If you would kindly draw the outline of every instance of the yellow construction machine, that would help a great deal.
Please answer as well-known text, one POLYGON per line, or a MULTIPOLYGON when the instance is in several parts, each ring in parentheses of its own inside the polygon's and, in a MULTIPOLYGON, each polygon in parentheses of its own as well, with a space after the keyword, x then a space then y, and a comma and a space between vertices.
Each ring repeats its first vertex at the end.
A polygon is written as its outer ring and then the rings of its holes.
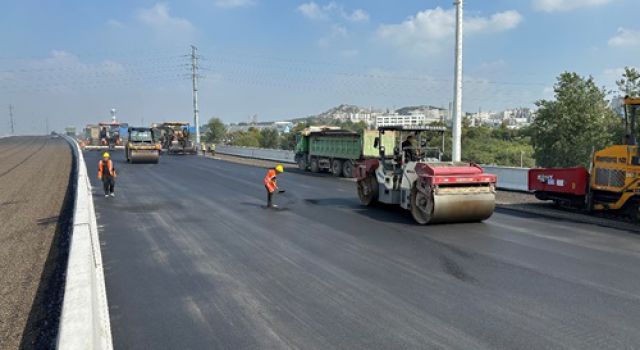
POLYGON ((529 189, 534 192, 539 199, 546 200, 552 200, 558 204, 578 207, 589 210, 600 211, 608 210, 626 212, 632 219, 640 221, 640 149, 637 142, 638 132, 637 120, 640 113, 640 98, 625 97, 624 101, 625 133, 624 143, 607 147, 594 153, 590 170, 582 167, 572 168, 538 168, 529 170, 529 189))

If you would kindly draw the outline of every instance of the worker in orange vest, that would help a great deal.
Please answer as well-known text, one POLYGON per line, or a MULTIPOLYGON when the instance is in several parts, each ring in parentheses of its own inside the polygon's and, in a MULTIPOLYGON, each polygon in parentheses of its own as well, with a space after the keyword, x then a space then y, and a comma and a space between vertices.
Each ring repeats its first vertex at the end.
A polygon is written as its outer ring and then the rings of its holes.
POLYGON ((98 179, 102 180, 105 196, 106 199, 108 196, 115 197, 114 191, 116 172, 115 168, 108 152, 103 153, 103 159, 99 160, 98 171, 98 179))
POLYGON ((267 207, 271 208, 275 208, 278 206, 273 204, 273 193, 278 190, 277 181, 276 177, 278 173, 283 173, 284 169, 282 165, 278 164, 275 168, 272 168, 268 170, 266 175, 263 181, 267 192, 267 207))

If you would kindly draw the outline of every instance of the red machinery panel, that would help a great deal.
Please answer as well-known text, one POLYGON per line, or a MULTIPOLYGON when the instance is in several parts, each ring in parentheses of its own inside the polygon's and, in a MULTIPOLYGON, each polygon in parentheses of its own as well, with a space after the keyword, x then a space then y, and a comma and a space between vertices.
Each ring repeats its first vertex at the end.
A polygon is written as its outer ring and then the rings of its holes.
POLYGON ((353 169, 353 177, 357 179, 357 180, 361 180, 367 177, 371 173, 375 171, 378 167, 380 163, 378 159, 365 159, 361 160, 357 160, 355 165, 353 169))
POLYGON ((418 175, 429 179, 428 182, 432 185, 445 185, 489 183, 495 184, 497 179, 495 175, 484 173, 482 168, 474 164, 454 164, 442 163, 438 164, 424 163, 417 163, 415 170, 418 175))
POLYGON ((560 193, 582 196, 586 195, 589 182, 589 174, 586 168, 582 167, 577 167, 573 168, 540 168, 530 169, 528 175, 528 187, 529 191, 543 192, 560 193))

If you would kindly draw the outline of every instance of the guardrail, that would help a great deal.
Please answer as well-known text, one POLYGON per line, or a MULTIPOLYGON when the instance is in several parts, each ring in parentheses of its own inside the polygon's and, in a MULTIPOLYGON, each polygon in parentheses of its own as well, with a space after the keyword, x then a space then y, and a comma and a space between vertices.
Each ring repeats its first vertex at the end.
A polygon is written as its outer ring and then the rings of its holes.
POLYGON ((57 349, 97 349, 104 350, 113 349, 101 253, 96 218, 93 203, 91 187, 84 158, 76 141, 69 137, 63 136, 71 144, 76 164, 76 193, 73 220, 73 230, 71 236, 63 304, 57 343, 57 349))
MULTIPOLYGON (((527 176, 529 168, 504 167, 500 166, 488 165, 483 167, 487 173, 495 174, 499 178, 496 185, 499 189, 519 191, 528 191, 528 178, 527 176)), ((216 146, 216 152, 223 154, 252 158, 270 160, 286 163, 294 163, 295 152, 293 151, 270 149, 253 148, 249 147, 221 146, 216 146)))

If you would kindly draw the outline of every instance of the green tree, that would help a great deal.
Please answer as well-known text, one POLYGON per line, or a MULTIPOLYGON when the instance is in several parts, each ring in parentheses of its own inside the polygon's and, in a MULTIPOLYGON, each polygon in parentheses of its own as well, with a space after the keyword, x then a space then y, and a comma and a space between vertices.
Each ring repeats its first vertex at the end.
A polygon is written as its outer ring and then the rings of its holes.
POLYGON ((615 81, 618 87, 623 96, 636 97, 640 97, 640 72, 632 67, 625 67, 625 71, 622 76, 622 79, 615 81))
POLYGON ((215 143, 220 142, 224 137, 227 131, 227 129, 223 122, 218 118, 211 118, 206 125, 208 129, 205 135, 206 142, 210 142, 215 143))
POLYGON ((273 149, 278 148, 279 144, 279 133, 277 129, 273 128, 266 128, 261 130, 260 131, 260 135, 259 139, 260 147, 273 149))
POLYGON ((555 97, 554 101, 542 100, 535 102, 539 108, 538 115, 531 128, 531 139, 537 164, 544 167, 563 167, 581 165, 588 165, 592 149, 600 149, 615 142, 622 121, 614 115, 605 98, 607 94, 604 88, 599 88, 595 83, 592 77, 584 78, 576 73, 564 72, 558 78, 554 87, 555 97))
POLYGON ((310 124, 301 122, 297 124, 291 129, 289 133, 285 133, 281 135, 280 140, 280 148, 284 150, 295 150, 296 145, 298 140, 297 136, 310 124))
POLYGON ((260 147, 259 138, 259 133, 254 130, 247 131, 237 131, 230 134, 228 136, 231 145, 237 146, 250 147, 260 147))

